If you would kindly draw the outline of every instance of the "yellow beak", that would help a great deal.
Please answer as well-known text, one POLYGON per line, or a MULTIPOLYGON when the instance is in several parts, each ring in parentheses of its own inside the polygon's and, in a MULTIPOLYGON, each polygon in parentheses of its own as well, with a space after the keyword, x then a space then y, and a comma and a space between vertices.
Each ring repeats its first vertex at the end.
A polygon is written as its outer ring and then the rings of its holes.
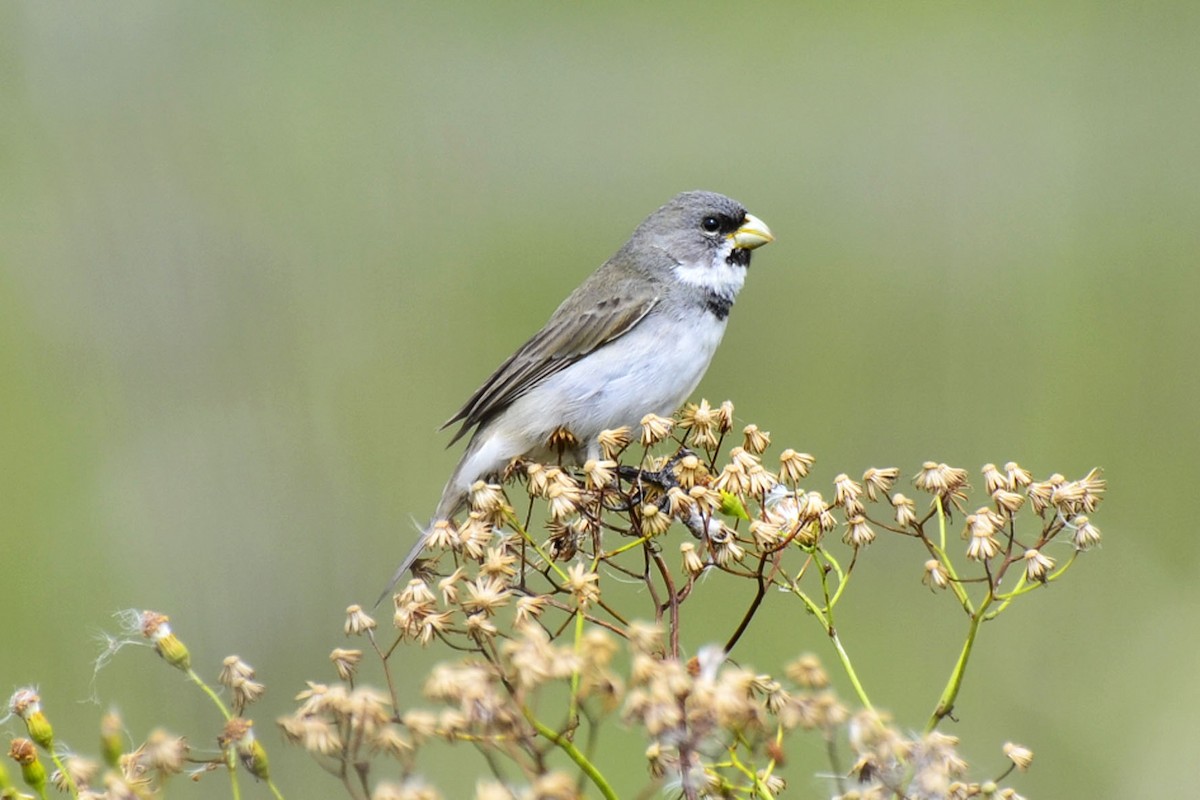
POLYGON ((765 223, 747 212, 742 226, 730 235, 737 248, 750 250, 774 241, 774 237, 765 223))

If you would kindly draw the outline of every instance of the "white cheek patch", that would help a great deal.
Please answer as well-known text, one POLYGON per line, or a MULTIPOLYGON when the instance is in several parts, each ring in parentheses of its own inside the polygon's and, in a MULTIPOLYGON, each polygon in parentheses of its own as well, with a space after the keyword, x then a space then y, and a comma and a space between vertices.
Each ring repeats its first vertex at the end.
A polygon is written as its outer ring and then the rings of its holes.
POLYGON ((746 266, 729 263, 728 258, 733 248, 733 241, 728 240, 715 252, 711 262, 687 263, 679 263, 674 268, 674 274, 685 283, 699 287, 725 297, 732 298, 738 293, 744 284, 747 270, 746 266))

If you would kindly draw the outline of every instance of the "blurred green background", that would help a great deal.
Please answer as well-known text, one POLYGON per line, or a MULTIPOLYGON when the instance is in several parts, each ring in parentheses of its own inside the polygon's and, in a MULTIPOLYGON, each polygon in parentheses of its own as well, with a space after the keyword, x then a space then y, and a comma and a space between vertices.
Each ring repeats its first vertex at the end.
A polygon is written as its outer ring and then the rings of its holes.
MULTIPOLYGON (((957 710, 964 754, 984 772, 999 772, 1005 739, 1032 746, 1038 761, 1014 785, 1032 798, 1190 796, 1200 778, 1199 559, 1186 485, 1200 439, 1197 299, 1200 295, 1200 3, 1139 3, 442 4, 438 3, 7 3, 0 7, 0 543, 8 610, 0 623, 0 690, 36 682, 63 741, 91 753, 99 712, 116 701, 135 738, 161 723, 210 747, 207 703, 144 651, 126 653, 94 677, 95 632, 115 629, 112 612, 129 606, 167 611, 207 677, 231 651, 254 663, 270 692, 254 715, 289 797, 330 797, 339 787, 272 730, 307 677, 327 679, 346 604, 374 600, 457 456, 434 429, 656 206, 684 188, 728 192, 769 223, 779 241, 758 253, 723 346, 699 391, 819 459, 816 480, 893 464, 911 476, 926 458, 970 468, 1014 458, 1040 475, 1105 467, 1111 496, 1094 518, 1107 537, 1061 584, 1033 595, 986 628, 957 710)), ((910 548, 884 541, 869 550, 840 626, 874 700, 906 726, 920 727, 957 652, 966 623, 948 599, 919 586, 922 557, 910 548)), ((797 605, 767 598, 775 644, 755 651, 754 666, 772 671, 801 649, 830 650, 797 605)), ((712 614, 727 630, 750 597, 718 576, 704 586, 712 614)), ((793 797, 824 795, 822 778, 793 771, 793 797)), ((190 793, 226 797, 227 784, 212 777, 190 793)), ((402 666, 411 699, 424 661, 402 666)), ((462 795, 473 782, 461 769, 444 782, 462 795)), ((639 785, 644 767, 634 761, 621 785, 639 785)), ((685 639, 693 651, 709 632, 695 624, 685 639)))

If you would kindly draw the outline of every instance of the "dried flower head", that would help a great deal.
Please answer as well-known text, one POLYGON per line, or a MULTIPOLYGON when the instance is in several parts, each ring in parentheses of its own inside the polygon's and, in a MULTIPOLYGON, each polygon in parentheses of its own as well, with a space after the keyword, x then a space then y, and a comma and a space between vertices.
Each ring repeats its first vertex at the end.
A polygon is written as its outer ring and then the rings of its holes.
POLYGON ((869 544, 875 539, 876 535, 872 528, 867 523, 865 517, 858 514, 847 519, 847 530, 843 537, 844 542, 856 548, 863 547, 869 544))
POLYGON ((362 659, 362 650, 336 648, 330 653, 330 658, 340 679, 344 681, 352 680, 362 659))
POLYGON ((994 463, 987 463, 980 469, 984 479, 985 490, 991 495, 1002 489, 1007 490, 1010 484, 1007 476, 998 469, 994 463))
POLYGON ((504 493, 500 485, 478 480, 469 488, 469 503, 471 510, 477 511, 486 516, 505 511, 508 507, 504 493))
POLYGON ((789 447, 780 454, 780 479, 793 486, 808 475, 815 461, 814 457, 806 453, 799 453, 789 447))
POLYGON ((936 590, 945 589, 949 584, 949 575, 943 564, 938 559, 928 559, 924 565, 924 573, 922 582, 932 590, 936 590))
POLYGON ((863 482, 868 498, 873 502, 877 501, 879 495, 887 496, 900 474, 899 468, 879 468, 871 467, 863 474, 863 482))
POLYGON ((666 533, 671 524, 671 517, 662 511, 653 503, 642 504, 640 509, 641 531, 644 536, 658 536, 666 533))
POLYGON ((722 402, 718 410, 718 423, 719 429, 722 434, 728 433, 733 428, 734 416, 734 407, 731 401, 727 400, 722 402))
POLYGON ((1019 771, 1024 772, 1029 768, 1033 759, 1033 753, 1030 749, 1012 742, 1006 742, 1003 747, 1003 751, 1006 757, 1016 766, 1019 771))
POLYGON ((689 431, 688 440, 692 446, 708 450, 715 448, 718 442, 719 426, 718 414, 712 409, 707 400, 703 400, 698 404, 688 404, 679 414, 679 426, 689 431))
POLYGON ((785 667, 786 675, 798 685, 807 689, 823 689, 829 686, 829 678, 818 657, 810 652, 800 656, 785 667))
POLYGON ((674 468, 675 475, 680 487, 685 490, 690 489, 707 476, 707 470, 704 464, 696 455, 689 453, 678 460, 674 468))
POLYGON ((1027 470, 1023 469, 1020 465, 1015 462, 1010 461, 1005 464, 1004 468, 1008 481, 1008 491, 1017 491, 1022 488, 1029 486, 1032 482, 1032 474, 1027 470))
POLYGON ((590 459, 585 462, 583 469, 587 488, 591 490, 603 489, 614 484, 616 480, 616 473, 617 463, 613 460, 600 460, 590 459))
POLYGON ((765 431, 760 430, 758 426, 754 424, 748 424, 743 430, 743 445, 746 451, 758 455, 762 455, 770 445, 770 433, 765 431))
POLYGON ((360 635, 372 631, 376 628, 376 621, 371 617, 357 604, 353 604, 346 609, 347 618, 345 624, 344 629, 346 636, 355 635, 360 635))
POLYGON ((674 420, 653 414, 647 414, 641 420, 641 442, 643 446, 650 447, 659 443, 668 437, 674 425, 674 420))
POLYGON ((736 461, 730 461, 722 470, 712 487, 719 492, 725 492, 738 497, 744 497, 750 492, 750 480, 745 468, 736 461))
POLYGON ((891 496, 891 502, 895 511, 895 518, 898 525, 903 528, 911 527, 916 525, 917 519, 914 501, 901 493, 897 493, 891 496))
POLYGON ((863 487, 843 472, 834 478, 835 495, 834 504, 842 507, 848 515, 860 514, 863 509, 860 498, 863 493, 863 487))
POLYGON ((616 461, 632 440, 631 428, 625 427, 603 430, 598 434, 597 440, 604 459, 616 461))
POLYGON ((703 560, 697 551, 695 544, 691 542, 682 542, 680 546, 683 570, 688 574, 694 577, 702 573, 704 569, 704 564, 703 560))
POLYGON ((581 607, 588 607, 600 598, 600 592, 598 582, 600 577, 594 572, 589 571, 584 564, 574 564, 568 570, 568 578, 566 586, 572 593, 581 607))
POLYGON ((1099 544, 1101 537, 1100 530, 1092 524, 1087 516, 1081 515, 1075 517, 1069 521, 1068 525, 1073 530, 1072 541, 1077 551, 1086 551, 1099 544))

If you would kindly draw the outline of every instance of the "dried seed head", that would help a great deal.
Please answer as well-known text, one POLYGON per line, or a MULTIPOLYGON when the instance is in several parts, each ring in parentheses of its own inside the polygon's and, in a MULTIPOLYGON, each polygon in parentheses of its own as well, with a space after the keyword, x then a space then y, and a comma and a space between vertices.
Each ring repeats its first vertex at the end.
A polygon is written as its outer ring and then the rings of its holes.
POLYGON ((829 678, 818 657, 813 654, 807 653, 802 655, 786 666, 785 670, 788 677, 800 687, 808 689, 825 689, 829 684, 829 678))
POLYGON ((451 550, 457 547, 459 541, 457 529, 451 520, 440 519, 433 522, 426 545, 427 549, 446 550, 451 550))
POLYGON ((1026 488, 1026 494, 1029 498, 1031 507, 1035 513, 1041 516, 1050 506, 1054 490, 1054 486, 1049 481, 1043 482, 1031 482, 1026 488))
POLYGON ((641 529, 643 535, 653 537, 666 533, 670 526, 672 520, 670 516, 662 511, 654 503, 647 503, 640 506, 641 529))
POLYGON ((536 463, 531 463, 526 466, 527 490, 528 494, 533 497, 544 497, 551 476, 551 470, 557 469, 536 463))
POLYGON ((619 428, 604 430, 598 434, 597 440, 604 458, 608 460, 617 460, 620 455, 629 444, 632 437, 630 428, 624 426, 619 428))
POLYGON ((478 480, 469 489, 469 502, 471 509, 487 515, 506 508, 507 502, 501 485, 488 483, 482 480, 478 480))
POLYGON ((1024 772, 1028 769, 1033 759, 1033 753, 1030 749, 1012 742, 1006 742, 1003 747, 1003 751, 1006 757, 1016 766, 1019 771, 1024 772))
POLYGON ((719 492, 726 492, 738 497, 745 497, 750 489, 750 480, 745 468, 736 461, 731 461, 723 469, 712 486, 719 492))
POLYGON ((583 468, 587 488, 593 490, 603 489, 615 483, 617 465, 616 461, 607 459, 598 461, 590 458, 585 463, 583 468))
POLYGON ((778 483, 776 477, 765 469, 761 464, 754 464, 747 472, 748 489, 750 494, 755 497, 762 498, 773 490, 778 483))
POLYGON ((558 426, 551 434, 547 441, 547 448, 551 451, 560 454, 573 452, 579 449, 580 442, 573 432, 563 426, 558 426))
POLYGON ((734 418, 734 407, 731 401, 725 400, 720 406, 718 410, 718 423, 719 429, 722 434, 727 433, 732 430, 734 418))
POLYGON ((869 544, 875 539, 876 535, 863 516, 855 515, 847 519, 847 530, 843 537, 845 543, 856 548, 863 547, 869 544))
POLYGON ((1053 559, 1034 549, 1029 549, 1024 553, 1025 569, 1027 579, 1034 582, 1046 582, 1048 570, 1053 569, 1055 563, 1053 559))
POLYGON ((999 541, 994 537, 994 528, 981 528, 973 523, 973 514, 968 519, 968 529, 978 529, 979 533, 971 532, 967 549, 967 558, 974 560, 985 561, 998 555, 1001 549, 999 541))
POLYGON ((482 613, 488 615, 494 614, 499 608, 507 605, 511 592, 503 581, 486 576, 478 576, 475 580, 466 582, 465 587, 469 596, 463 599, 462 608, 469 613, 482 613))
POLYGON ((500 547, 487 548, 484 558, 479 567, 479 574, 493 578, 502 579, 516 575, 516 564, 518 560, 517 556, 500 547))
POLYGON ((585 608, 589 606, 600 598, 600 590, 598 584, 599 577, 596 573, 589 571, 584 564, 574 564, 568 570, 568 578, 566 584, 566 588, 571 591, 580 607, 585 608))
POLYGON ((745 450, 756 455, 762 455, 770 445, 770 433, 765 431, 760 430, 758 426, 754 424, 749 424, 743 429, 744 443, 745 450))
POLYGON ((183 737, 173 735, 159 727, 150 732, 145 742, 134 754, 143 768, 155 771, 161 776, 175 775, 183 771, 189 752, 189 747, 183 737))
POLYGON ((735 532, 723 523, 714 520, 714 524, 709 526, 709 540, 712 548, 714 561, 719 565, 724 566, 740 561, 745 557, 745 550, 737 540, 735 532))
POLYGON ((1101 537, 1100 529, 1091 524, 1087 516, 1079 515, 1069 521, 1068 525, 1073 531, 1072 540, 1076 551, 1086 551, 1099 544, 1101 537))
POLYGON ((704 463, 696 456, 692 454, 688 454, 679 459, 674 468, 675 475, 680 487, 686 490, 696 485, 707 473, 704 463))
POLYGON ((808 475, 812 466, 815 462, 814 457, 806 453, 799 453, 789 447, 780 454, 780 479, 793 486, 808 475))
POLYGON ((694 501, 698 513, 705 516, 709 516, 718 510, 721 506, 721 499, 720 492, 714 488, 698 485, 691 488, 688 492, 689 497, 694 501))
POLYGON ((914 501, 900 493, 896 493, 890 498, 895 511, 895 518, 898 525, 903 528, 911 527, 917 525, 917 519, 914 501))
POLYGON ((483 555, 493 538, 493 532, 492 525, 476 510, 467 515, 467 519, 458 530, 458 550, 467 558, 473 561, 479 561, 483 559, 483 555))
POLYGON ((780 524, 770 519, 757 519, 750 522, 750 531, 759 550, 771 550, 778 546, 784 537, 780 524))
POLYGON ((1005 464, 1004 468, 1008 481, 1008 491, 1015 491, 1028 486, 1032 483, 1032 474, 1027 470, 1023 469, 1020 465, 1015 462, 1010 461, 1005 464))
POLYGON ((699 404, 687 404, 679 415, 679 426, 689 431, 688 441, 692 446, 708 450, 715 448, 718 441, 718 428, 719 422, 717 413, 711 408, 707 400, 703 399, 699 404))
POLYGON ((874 503, 880 494, 885 496, 890 492, 892 487, 899 476, 899 468, 877 468, 871 467, 863 474, 863 482, 868 498, 874 503))
POLYGON ((519 598, 516 605, 516 611, 514 619, 514 626, 521 626, 538 617, 544 612, 547 602, 547 597, 540 595, 526 595, 519 598))
POLYGON ((579 489, 560 480, 556 480, 546 488, 546 498, 548 502, 548 512, 551 519, 560 520, 578 512, 581 498, 579 489))
POLYGON ((1016 514, 1023 505, 1026 499, 1024 495, 1004 489, 998 489, 992 493, 992 498, 998 508, 1010 515, 1016 514))
POLYGON ((218 681, 222 686, 231 687, 240 681, 249 680, 255 677, 255 670, 248 664, 235 655, 230 655, 223 660, 222 668, 218 676, 218 681))
POLYGON ((1003 489, 1007 490, 1009 486, 1009 482, 1008 477, 997 468, 995 464, 989 462, 983 465, 981 470, 984 480, 985 489, 989 494, 993 494, 997 491, 1003 489))
POLYGON ((358 605, 354 604, 346 608, 347 618, 344 627, 346 636, 355 635, 359 635, 372 631, 376 628, 376 621, 371 617, 358 605))
POLYGON ((696 577, 704 571, 704 564, 693 542, 682 542, 680 548, 683 570, 692 577, 696 577))
POLYGON ((730 450, 729 455, 731 462, 737 464, 747 471, 761 463, 761 459, 757 456, 749 452, 744 447, 735 447, 730 450))
POLYGON ((943 564, 938 559, 928 559, 924 565, 924 573, 922 582, 932 590, 938 590, 945 589, 949 583, 949 575, 943 564))
POLYGON ((680 487, 674 486, 669 489, 667 493, 668 513, 674 516, 681 516, 690 514, 696 507, 695 501, 680 487))
POLYGON ((844 472, 836 476, 834 480, 835 492, 834 504, 841 506, 845 509, 847 514, 860 513, 862 505, 859 499, 863 493, 863 487, 851 479, 844 472))
POLYGON ((336 648, 330 653, 330 658, 340 679, 344 681, 352 680, 362 659, 362 650, 336 648))
POLYGON ((914 482, 917 488, 940 497, 946 500, 967 487, 967 471, 962 469, 951 467, 943 463, 930 462, 923 463, 921 472, 915 477, 914 482))
POLYGON ((669 436, 674 424, 674 420, 653 414, 647 414, 641 420, 641 442, 643 446, 650 447, 659 443, 669 436))

